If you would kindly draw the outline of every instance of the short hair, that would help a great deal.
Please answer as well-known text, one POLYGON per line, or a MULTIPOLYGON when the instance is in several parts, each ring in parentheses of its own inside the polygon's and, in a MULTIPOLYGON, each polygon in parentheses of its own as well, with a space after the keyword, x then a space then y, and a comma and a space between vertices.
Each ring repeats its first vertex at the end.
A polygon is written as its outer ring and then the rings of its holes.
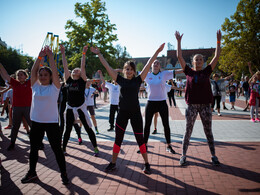
POLYGON ((194 61, 195 57, 199 56, 202 57, 203 61, 204 59, 204 58, 202 54, 196 54, 192 57, 192 61, 194 61))

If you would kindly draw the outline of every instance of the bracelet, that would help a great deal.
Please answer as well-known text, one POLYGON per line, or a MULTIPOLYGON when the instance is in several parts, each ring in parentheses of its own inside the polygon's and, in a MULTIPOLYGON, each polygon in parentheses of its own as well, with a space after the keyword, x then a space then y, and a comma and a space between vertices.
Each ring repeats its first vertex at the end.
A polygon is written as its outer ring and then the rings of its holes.
POLYGON ((217 40, 217 44, 220 44, 222 42, 218 41, 217 40))
POLYGON ((81 54, 85 55, 87 53, 84 52, 81 54))
POLYGON ((42 57, 39 56, 38 59, 41 60, 42 60, 42 57))

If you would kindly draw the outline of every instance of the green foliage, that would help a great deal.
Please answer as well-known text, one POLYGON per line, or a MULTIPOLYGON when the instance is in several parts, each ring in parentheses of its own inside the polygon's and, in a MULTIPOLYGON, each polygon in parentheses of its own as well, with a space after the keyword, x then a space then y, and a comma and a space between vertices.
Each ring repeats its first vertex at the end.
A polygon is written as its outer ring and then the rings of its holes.
MULTIPOLYGON (((31 69, 32 66, 34 62, 32 57, 30 57, 26 55, 25 56, 18 53, 15 49, 3 47, 4 46, 0 46, 0 61, 3 65, 7 71, 10 75, 14 73, 19 69, 31 69)), ((4 81, 1 78, 0 82, 2 86, 4 82, 4 81)))
POLYGON ((142 71, 142 70, 144 66, 144 64, 140 62, 136 65, 136 70, 138 71, 142 71))
POLYGON ((260 67, 260 12, 260 0, 241 0, 238 4, 236 12, 230 18, 226 18, 224 23, 222 25, 222 31, 224 32, 223 39, 224 40, 221 55, 219 62, 220 62, 219 69, 225 72, 231 73, 234 72, 237 78, 241 77, 242 73, 248 76, 249 72, 247 62, 252 62, 252 69, 255 70, 260 67))
MULTIPOLYGON (((117 40, 117 35, 112 33, 116 29, 115 24, 111 24, 107 14, 106 13, 105 3, 100 0, 90 0, 92 1, 83 4, 79 3, 76 3, 74 12, 81 22, 70 20, 68 20, 65 26, 65 29, 68 30, 66 33, 69 40, 66 46, 70 47, 69 48, 70 52, 66 53, 67 58, 70 69, 80 66, 82 49, 86 45, 93 46, 97 46, 105 57, 112 67, 115 67, 114 60, 109 56, 115 55, 116 51, 112 44, 113 42, 117 40)), ((96 55, 92 53, 88 50, 86 54, 86 59, 87 67, 86 72, 89 77, 97 70, 103 68, 96 55)))

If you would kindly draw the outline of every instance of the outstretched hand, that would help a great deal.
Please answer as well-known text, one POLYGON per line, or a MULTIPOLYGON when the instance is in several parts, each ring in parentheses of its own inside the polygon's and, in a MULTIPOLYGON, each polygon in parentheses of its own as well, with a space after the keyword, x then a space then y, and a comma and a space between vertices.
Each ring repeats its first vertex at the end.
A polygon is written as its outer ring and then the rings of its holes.
POLYGON ((43 57, 46 56, 46 51, 45 47, 43 48, 42 48, 39 54, 39 57, 43 57))
POLYGON ((177 41, 181 41, 183 35, 184 34, 180 35, 179 31, 177 31, 175 32, 175 36, 177 40, 177 41))
POLYGON ((218 30, 217 33, 217 41, 219 41, 220 43, 222 35, 220 30, 218 30))
POLYGON ((164 43, 161 45, 160 46, 157 51, 160 52, 164 49, 165 43, 164 43))
POLYGON ((45 49, 46 55, 51 56, 53 55, 51 48, 48 46, 46 46, 45 49))
POLYGON ((92 47, 90 48, 91 52, 93 52, 95 54, 99 54, 100 52, 100 50, 96 47, 92 47))
POLYGON ((100 70, 97 71, 99 75, 102 75, 102 71, 100 70))
POLYGON ((62 55, 63 54, 65 53, 65 47, 62 45, 60 45, 60 49, 62 55))
POLYGON ((83 53, 86 53, 88 49, 88 45, 87 45, 83 47, 83 53))

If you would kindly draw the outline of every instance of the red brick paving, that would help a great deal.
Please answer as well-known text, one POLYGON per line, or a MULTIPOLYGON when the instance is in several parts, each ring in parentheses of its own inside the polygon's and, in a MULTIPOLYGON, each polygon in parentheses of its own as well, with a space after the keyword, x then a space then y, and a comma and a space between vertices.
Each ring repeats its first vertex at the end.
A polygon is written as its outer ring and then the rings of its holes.
POLYGON ((67 186, 62 185, 61 182, 54 156, 49 145, 45 143, 45 150, 39 152, 39 161, 37 165, 37 172, 40 179, 33 183, 27 184, 21 184, 20 180, 26 173, 28 169, 28 147, 23 148, 26 144, 19 140, 15 150, 8 153, 4 148, 8 145, 6 141, 1 142, 2 161, 0 194, 91 194, 199 194, 260 194, 260 143, 223 143, 217 142, 216 149, 219 159, 222 164, 220 167, 215 167, 210 164, 210 153, 207 144, 203 142, 192 142, 188 151, 188 157, 189 165, 185 167, 179 167, 179 161, 181 150, 181 143, 174 144, 177 154, 173 155, 165 151, 165 144, 160 142, 151 142, 148 147, 149 155, 148 157, 152 168, 152 175, 146 175, 142 173, 143 164, 143 160, 140 155, 136 153, 138 148, 136 143, 126 142, 122 145, 122 150, 117 161, 117 170, 111 173, 107 174, 104 169, 111 159, 112 142, 99 142, 100 152, 100 157, 94 157, 91 144, 87 142, 80 146, 75 142, 69 142, 67 151, 69 155, 66 158, 68 175, 72 183, 67 186))

